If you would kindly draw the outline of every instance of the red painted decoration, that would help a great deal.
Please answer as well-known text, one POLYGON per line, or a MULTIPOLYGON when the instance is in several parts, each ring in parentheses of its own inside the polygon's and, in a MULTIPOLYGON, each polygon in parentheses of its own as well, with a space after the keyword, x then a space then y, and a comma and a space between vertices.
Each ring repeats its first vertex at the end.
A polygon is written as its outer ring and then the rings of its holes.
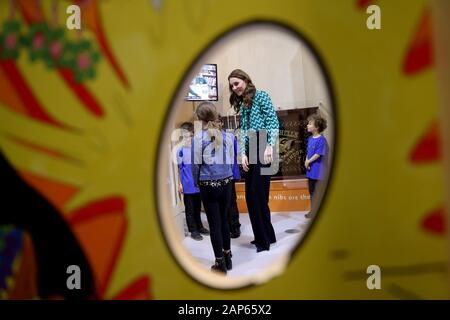
POLYGON ((422 221, 422 228, 426 231, 439 235, 445 235, 446 231, 446 224, 445 213, 443 208, 440 208, 428 214, 422 221))
POLYGON ((425 70, 433 66, 434 61, 433 57, 432 34, 431 15, 428 9, 423 12, 421 21, 418 28, 415 33, 403 62, 403 72, 407 75, 413 75, 417 73, 425 70))
POLYGON ((429 128, 428 128, 426 132, 420 139, 412 151, 410 155, 410 161, 414 163, 419 163, 434 162, 437 160, 441 159, 441 152, 440 129, 438 121, 433 121, 429 128))

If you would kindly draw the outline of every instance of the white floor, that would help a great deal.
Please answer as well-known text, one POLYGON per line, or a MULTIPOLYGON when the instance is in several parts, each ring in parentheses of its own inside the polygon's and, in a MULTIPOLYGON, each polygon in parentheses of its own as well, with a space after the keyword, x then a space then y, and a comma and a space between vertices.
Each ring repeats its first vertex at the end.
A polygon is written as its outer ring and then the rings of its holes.
MULTIPOLYGON (((271 245, 270 251, 256 252, 256 247, 250 243, 254 238, 248 214, 240 214, 241 232, 241 236, 236 239, 231 239, 231 248, 233 255, 233 268, 228 273, 229 276, 238 276, 253 275, 262 271, 281 256, 288 254, 293 250, 303 235, 308 225, 311 220, 304 217, 305 212, 291 212, 289 213, 272 213, 272 223, 276 234, 277 242, 271 245)), ((188 235, 183 242, 188 251, 208 270, 214 262, 214 254, 209 236, 203 236, 204 240, 198 241, 194 240, 188 235)), ((204 226, 209 229, 206 220, 206 216, 202 212, 202 220, 204 220, 204 226)))

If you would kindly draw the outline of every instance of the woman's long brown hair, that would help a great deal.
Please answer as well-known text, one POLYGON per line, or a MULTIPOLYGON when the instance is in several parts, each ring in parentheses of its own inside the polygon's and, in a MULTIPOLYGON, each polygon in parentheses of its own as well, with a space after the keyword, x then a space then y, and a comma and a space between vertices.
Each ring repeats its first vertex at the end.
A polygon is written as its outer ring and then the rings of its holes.
POLYGON ((233 92, 231 84, 229 83, 230 96, 229 101, 231 105, 237 113, 239 113, 241 102, 246 107, 251 107, 252 103, 254 97, 256 92, 256 88, 253 83, 251 79, 247 73, 240 69, 234 69, 228 77, 228 83, 232 77, 238 78, 246 82, 246 88, 243 93, 242 96, 238 96, 237 94, 233 92))

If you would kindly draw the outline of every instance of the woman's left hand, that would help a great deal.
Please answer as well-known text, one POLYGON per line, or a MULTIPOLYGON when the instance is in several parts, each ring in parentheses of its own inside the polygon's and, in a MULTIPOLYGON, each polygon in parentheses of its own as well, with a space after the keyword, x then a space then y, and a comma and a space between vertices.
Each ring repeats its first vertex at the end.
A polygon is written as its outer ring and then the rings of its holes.
POLYGON ((306 169, 309 170, 310 170, 310 163, 308 159, 306 159, 304 164, 306 169))
POLYGON ((273 147, 271 145, 267 145, 265 149, 264 156, 264 160, 265 164, 268 164, 272 162, 273 160, 273 147))

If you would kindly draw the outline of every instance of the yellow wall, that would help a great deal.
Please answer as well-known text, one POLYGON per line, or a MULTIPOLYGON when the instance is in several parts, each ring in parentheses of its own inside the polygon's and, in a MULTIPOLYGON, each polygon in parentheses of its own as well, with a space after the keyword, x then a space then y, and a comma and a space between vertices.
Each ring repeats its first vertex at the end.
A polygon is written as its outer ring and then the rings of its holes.
MULTIPOLYGON (((56 71, 49 70, 40 62, 32 63, 24 53, 15 63, 49 115, 75 128, 73 132, 43 123, 11 109, 6 99, 0 100, 0 148, 14 167, 77 188, 76 194, 61 206, 61 214, 65 216, 87 204, 111 195, 120 196, 125 202, 126 233, 107 282, 104 298, 113 297, 142 275, 150 278, 152 296, 157 299, 287 299, 341 298, 395 299, 405 292, 424 298, 448 298, 448 280, 445 266, 448 259, 447 234, 424 227, 424 221, 443 205, 442 169, 438 156, 425 163, 410 161, 410 155, 429 127, 438 120, 435 73, 433 64, 414 74, 406 74, 402 67, 414 39, 427 2, 423 0, 379 1, 382 11, 382 30, 373 31, 366 29, 367 14, 352 0, 282 1, 164 1, 162 9, 152 8, 151 1, 133 0, 125 3, 118 1, 98 1, 102 25, 111 48, 129 82, 129 87, 125 86, 104 56, 99 64, 96 78, 84 84, 103 105, 105 116, 97 117, 88 112, 56 71), (319 215, 283 273, 266 283, 242 290, 216 290, 198 283, 185 273, 169 251, 159 218, 170 213, 164 207, 167 192, 163 164, 156 161, 163 150, 158 144, 175 91, 190 65, 214 39, 227 31, 253 20, 281 22, 307 38, 320 56, 332 86, 336 111, 336 155, 331 180, 319 215), (12 135, 80 159, 84 165, 77 166, 17 144, 8 138, 12 135), (382 272, 382 290, 368 290, 366 268, 372 264, 380 265, 382 272), (433 264, 444 265, 441 269, 430 268, 433 264)), ((87 252, 105 233, 100 226, 95 236, 82 244, 87 252)), ((7 11, 7 1, 1 1, 0 13, 7 11)), ((98 259, 99 253, 93 252, 92 259, 98 259)), ((90 30, 84 36, 93 36, 90 30)))

